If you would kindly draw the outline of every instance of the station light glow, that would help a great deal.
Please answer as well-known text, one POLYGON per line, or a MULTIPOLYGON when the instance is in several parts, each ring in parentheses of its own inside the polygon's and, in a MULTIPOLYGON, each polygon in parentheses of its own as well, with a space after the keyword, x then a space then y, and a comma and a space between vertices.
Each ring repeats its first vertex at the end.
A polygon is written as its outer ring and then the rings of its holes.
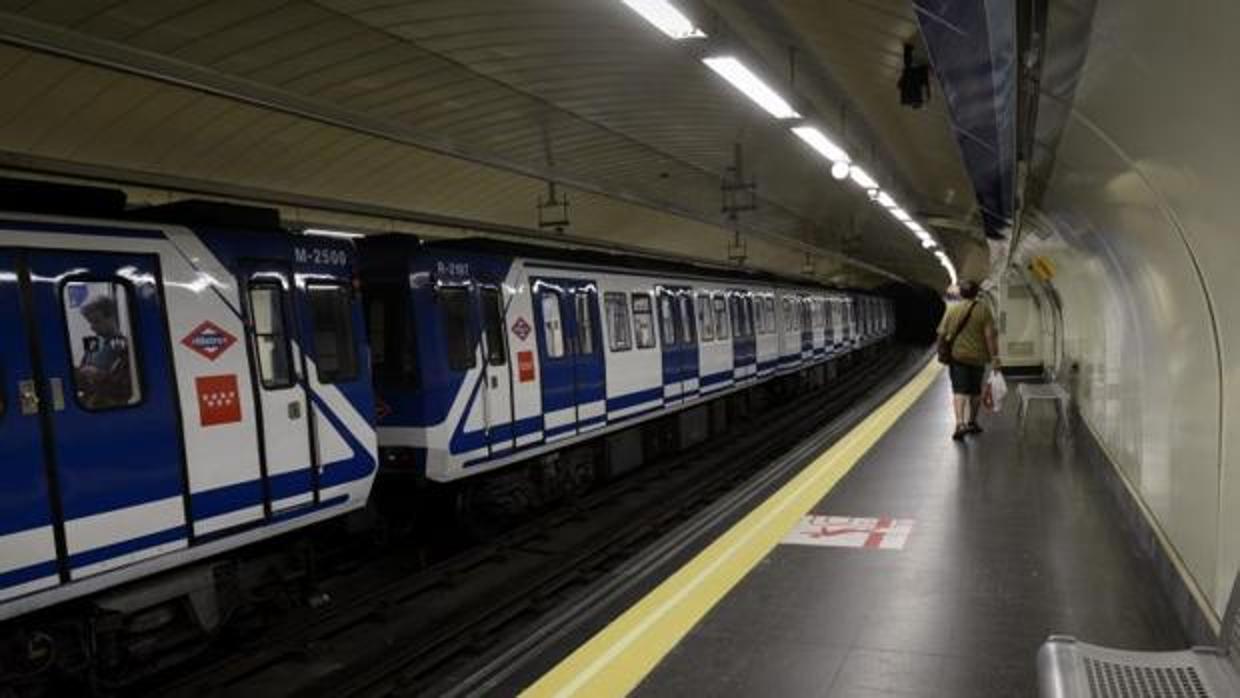
POLYGON ((702 62, 777 119, 787 119, 800 118, 800 114, 782 97, 767 85, 735 57, 727 56, 703 58, 702 62))
POLYGON ((793 133, 832 163, 850 163, 850 158, 844 150, 832 141, 817 128, 810 126, 800 126, 792 129, 793 133))
POLYGON ((355 239, 364 237, 364 234, 356 232, 329 229, 310 228, 303 230, 304 235, 349 239, 355 239))
MULTIPOLYGON (((880 189, 876 180, 858 165, 853 164, 847 151, 820 129, 810 125, 800 125, 790 128, 795 135, 830 163, 830 175, 837 181, 850 179, 915 235, 924 249, 932 251, 951 279, 953 285, 957 283, 956 271, 950 259, 939 246, 937 240, 914 220, 889 193, 880 189)), ((705 65, 773 117, 780 120, 801 119, 800 115, 788 101, 735 56, 717 55, 701 59, 705 65)), ((624 4, 672 40, 701 39, 707 35, 669 0, 620 0, 624 4)), ((309 228, 305 234, 349 238, 363 237, 359 233, 309 228)))
POLYGON ((856 184, 864 189, 869 190, 877 189, 878 186, 875 180, 859 166, 851 166, 849 175, 856 184))
POLYGON ((705 38, 706 34, 699 29, 682 13, 676 7, 666 0, 622 0, 623 3, 667 36, 675 40, 705 38))

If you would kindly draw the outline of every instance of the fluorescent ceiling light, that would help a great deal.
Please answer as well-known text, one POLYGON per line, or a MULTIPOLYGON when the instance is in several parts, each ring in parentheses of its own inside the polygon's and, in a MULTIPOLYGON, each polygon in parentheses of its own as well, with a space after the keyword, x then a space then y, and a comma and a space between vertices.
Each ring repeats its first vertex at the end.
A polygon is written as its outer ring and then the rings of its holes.
POLYGON ((835 163, 849 163, 850 159, 847 153, 818 129, 810 126, 802 126, 791 129, 794 133, 827 159, 835 163))
POLYGON ((907 224, 908 223, 913 222, 911 216, 901 208, 895 207, 889 211, 896 219, 907 224))
POLYGON ((844 180, 849 176, 850 170, 850 166, 848 162, 838 161, 831 166, 831 174, 834 179, 839 180, 844 180))
POLYGON ((895 202, 889 194, 880 191, 877 196, 876 201, 885 208, 896 208, 897 206, 895 202))
POLYGON ((669 37, 676 40, 695 38, 703 38, 707 36, 672 4, 666 0, 622 0, 622 2, 669 37))
POLYGON ((877 183, 859 166, 853 165, 850 170, 850 177, 855 183, 865 189, 877 189, 877 183))
POLYGON ((906 227, 913 232, 920 236, 926 234, 926 231, 915 221, 911 221, 913 222, 906 223, 906 227))
POLYGON ((364 234, 355 232, 335 230, 311 228, 303 231, 304 234, 317 236, 339 238, 352 239, 364 237, 364 234))
POLYGON ((773 116, 779 119, 799 118, 800 114, 793 109, 781 96, 774 91, 737 59, 732 56, 703 58, 705 64, 773 116))
POLYGON ((924 248, 930 249, 936 247, 937 243, 933 240, 928 238, 922 240, 921 243, 924 248))

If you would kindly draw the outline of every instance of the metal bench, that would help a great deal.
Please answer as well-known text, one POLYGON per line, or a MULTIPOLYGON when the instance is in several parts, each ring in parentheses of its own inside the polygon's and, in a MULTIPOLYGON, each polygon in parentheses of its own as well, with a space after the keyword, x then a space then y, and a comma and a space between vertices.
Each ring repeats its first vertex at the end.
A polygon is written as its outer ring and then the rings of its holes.
POLYGON ((1240 696, 1240 617, 1238 594, 1240 579, 1238 574, 1223 620, 1218 647, 1195 647, 1186 650, 1157 652, 1125 651, 1080 642, 1069 636, 1052 635, 1041 647, 1038 657, 1040 698, 1220 698, 1240 696))
POLYGON ((1057 427, 1061 428, 1067 424, 1067 410, 1070 397, 1065 389, 1057 383, 1048 382, 1046 383, 1021 383, 1016 387, 1019 398, 1018 414, 1019 426, 1023 429, 1025 416, 1031 403, 1035 401, 1053 401, 1056 409, 1057 427))

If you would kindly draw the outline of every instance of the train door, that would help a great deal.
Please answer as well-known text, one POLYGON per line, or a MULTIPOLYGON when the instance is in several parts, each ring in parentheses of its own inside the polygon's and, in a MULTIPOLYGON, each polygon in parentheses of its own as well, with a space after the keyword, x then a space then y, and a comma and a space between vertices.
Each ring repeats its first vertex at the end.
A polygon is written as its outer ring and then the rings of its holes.
POLYGON ((693 315, 688 309, 690 305, 686 290, 660 286, 657 290, 657 311, 661 336, 662 368, 665 404, 675 404, 684 400, 688 391, 690 379, 697 377, 698 356, 696 342, 692 341, 689 333, 693 315))
POLYGON ((681 394, 686 399, 696 394, 700 387, 700 358, 697 327, 695 320, 694 298, 692 290, 688 288, 681 288, 676 290, 678 302, 677 317, 679 322, 680 356, 680 374, 682 390, 681 394))
POLYGON ((829 340, 834 350, 838 350, 843 343, 844 324, 842 311, 843 303, 839 297, 834 297, 829 300, 830 320, 832 331, 829 336, 829 340))
POLYGON ((305 342, 292 341, 296 335, 291 271, 289 263, 263 260, 246 260, 241 266, 245 282, 246 323, 249 336, 253 382, 259 413, 260 428, 268 510, 272 513, 313 502, 315 483, 310 423, 310 410, 302 358, 305 342))
POLYGON ((732 314, 733 336, 733 376, 739 382, 752 374, 748 368, 754 364, 756 346, 755 342, 753 322, 752 301, 749 297, 739 292, 735 292, 730 296, 732 314))
POLYGON ((573 367, 575 398, 577 408, 578 432, 604 426, 606 422, 606 399, 605 368, 602 347, 600 314, 597 286, 589 282, 577 282, 569 287, 571 302, 570 314, 574 337, 573 367))
MULTIPOLYGON (((299 471, 295 477, 308 487, 313 501, 319 501, 320 475, 328 464, 350 458, 354 452, 315 404, 315 398, 335 386, 357 382, 363 375, 363 357, 359 351, 353 315, 355 295, 350 278, 322 273, 304 273, 300 272, 293 295, 298 342, 301 348, 301 368, 306 394, 310 399, 307 418, 311 447, 312 465, 308 471, 299 471)), ((279 500, 278 494, 273 494, 273 500, 279 500)))
POLYGON ((482 396, 487 425, 487 439, 491 455, 499 455, 514 448, 513 407, 513 388, 506 341, 504 296, 499 287, 491 284, 481 284, 476 288, 482 332, 484 362, 482 396))
POLYGON ((0 312, 5 330, 0 333, 0 464, 0 564, 0 599, 10 598, 58 584, 57 532, 53 527, 52 502, 45 464, 40 418, 41 388, 32 360, 35 356, 29 329, 34 325, 19 282, 17 253, 0 248, 0 312))
POLYGON ((797 299, 800 316, 801 340, 801 354, 803 358, 808 358, 812 356, 813 350, 813 302, 810 298, 802 296, 797 299))
MULTIPOLYGON (((57 522, 61 564, 69 578, 79 578, 129 564, 186 545, 186 490, 180 418, 158 264, 154 256, 104 253, 29 251, 25 293, 30 300, 27 331, 33 333, 34 374, 53 495, 51 499, 57 522)), ((234 404, 238 397, 222 388, 220 400, 234 404)))
POLYGON ((592 283, 577 280, 541 279, 534 282, 536 320, 539 327, 538 340, 542 377, 541 381, 543 406, 544 438, 549 441, 604 425, 606 420, 605 380, 597 299, 597 287, 592 283))

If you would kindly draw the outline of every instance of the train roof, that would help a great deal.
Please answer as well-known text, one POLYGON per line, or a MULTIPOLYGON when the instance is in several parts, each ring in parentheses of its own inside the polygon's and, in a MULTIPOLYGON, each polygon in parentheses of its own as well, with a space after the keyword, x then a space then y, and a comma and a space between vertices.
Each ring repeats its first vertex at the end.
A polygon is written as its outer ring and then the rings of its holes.
MULTIPOLYGON (((536 258, 541 260, 569 262, 583 265, 687 275, 724 280, 746 279, 753 282, 817 288, 829 291, 862 292, 858 289, 829 285, 770 272, 667 259, 652 255, 608 251, 586 247, 558 247, 479 237, 432 240, 418 239, 417 247, 432 252, 439 250, 446 251, 491 254, 500 256, 536 258)), ((389 244, 399 242, 408 243, 411 237, 397 233, 366 237, 361 243, 363 247, 372 243, 389 244)))

